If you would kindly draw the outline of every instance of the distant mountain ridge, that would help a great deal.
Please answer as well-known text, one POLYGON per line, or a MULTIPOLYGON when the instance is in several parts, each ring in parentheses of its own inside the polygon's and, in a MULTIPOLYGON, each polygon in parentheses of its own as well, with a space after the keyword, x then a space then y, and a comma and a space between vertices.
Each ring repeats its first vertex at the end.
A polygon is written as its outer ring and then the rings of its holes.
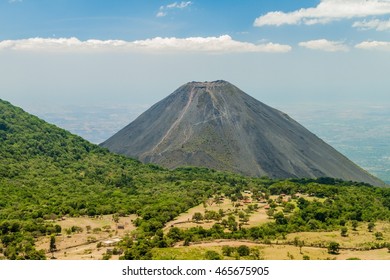
POLYGON ((146 163, 152 162, 170 168, 182 166, 200 166, 239 173, 247 176, 279 178, 304 177, 308 178, 329 177, 368 183, 374 185, 385 185, 382 181, 365 171, 285 114, 258 101, 228 82, 219 80, 212 82, 190 82, 180 87, 166 98, 157 103, 124 128, 100 145, 114 152, 136 158, 146 163))

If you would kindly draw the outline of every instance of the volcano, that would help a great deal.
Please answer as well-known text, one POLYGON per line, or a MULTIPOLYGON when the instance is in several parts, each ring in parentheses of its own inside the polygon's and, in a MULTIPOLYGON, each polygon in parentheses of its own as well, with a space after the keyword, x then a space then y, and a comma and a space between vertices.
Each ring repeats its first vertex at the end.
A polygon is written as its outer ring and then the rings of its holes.
POLYGON ((199 166, 256 177, 266 176, 272 178, 309 178, 330 177, 350 181, 363 182, 375 185, 384 185, 382 181, 365 171, 301 125, 286 114, 268 106, 245 93, 235 86, 225 81, 214 81, 212 82, 190 82, 180 87, 167 97, 154 105, 135 120, 100 145, 113 152, 136 158, 145 163, 154 163, 171 169, 184 166, 199 166))

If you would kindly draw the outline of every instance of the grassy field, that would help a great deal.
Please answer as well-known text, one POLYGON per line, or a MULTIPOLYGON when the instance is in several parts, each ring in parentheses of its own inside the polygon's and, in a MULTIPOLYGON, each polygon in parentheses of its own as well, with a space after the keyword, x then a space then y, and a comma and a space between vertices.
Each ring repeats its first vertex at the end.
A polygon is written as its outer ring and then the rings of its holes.
MULTIPOLYGON (((185 229, 197 226, 201 226, 206 229, 210 228, 218 221, 210 220, 204 220, 199 222, 195 222, 192 218, 194 214, 198 212, 204 215, 206 211, 217 211, 223 210, 225 216, 232 214, 236 217, 236 221, 239 223, 238 212, 243 211, 244 213, 247 208, 251 203, 251 199, 249 203, 239 202, 240 206, 236 206, 233 202, 228 199, 224 199, 220 204, 215 203, 210 200, 207 203, 199 205, 190 209, 186 212, 181 214, 177 218, 170 222, 165 225, 164 231, 167 232, 170 228, 174 226, 180 228, 185 229)), ((257 210, 249 214, 249 221, 242 225, 245 227, 252 227, 267 222, 272 221, 266 213, 266 209, 264 209, 266 203, 255 203, 259 205, 259 207, 257 210)), ((276 199, 278 196, 271 196, 271 198, 276 199)))
MULTIPOLYGON (((374 249, 377 244, 385 242, 390 242, 390 223, 379 222, 375 223, 375 227, 369 232, 367 223, 360 222, 355 228, 350 222, 345 225, 347 232, 342 236, 341 231, 321 232, 303 232, 288 234, 284 240, 271 240, 272 244, 256 244, 253 242, 224 240, 194 244, 186 247, 182 246, 177 246, 173 248, 159 249, 154 249, 154 259, 205 259, 206 252, 211 250, 217 252, 222 258, 222 247, 227 245, 234 246, 246 245, 252 248, 257 248, 260 252, 261 258, 272 260, 300 259, 307 258, 314 260, 336 259, 341 260, 352 258, 357 258, 365 260, 390 260, 390 254, 386 248, 382 249, 374 249), (340 249, 339 254, 329 254, 327 247, 330 242, 336 242, 340 244, 340 249), (301 242, 302 247, 295 245, 297 241, 301 242)), ((168 231, 170 227, 174 226, 179 228, 186 229, 196 226, 201 226, 207 229, 212 227, 217 221, 204 221, 194 222, 192 219, 193 215, 198 212, 204 215, 207 211, 218 211, 222 209, 226 215, 233 214, 239 223, 238 213, 241 211, 248 213, 248 222, 242 224, 243 227, 249 227, 256 226, 273 220, 267 214, 266 203, 260 203, 256 202, 242 203, 237 207, 229 200, 225 200, 220 204, 207 204, 199 205, 182 214, 174 220, 166 225, 165 231, 168 231), (254 211, 246 211, 248 204, 257 203, 259 207, 254 211)), ((304 199, 311 200, 317 199, 306 195, 304 199)), ((278 206, 275 211, 282 211, 282 207, 278 206)), ((272 196, 269 198, 276 200, 278 196, 272 196)), ((233 259, 230 257, 223 256, 224 259, 233 259)))
MULTIPOLYGON (((207 251, 215 251, 221 259, 256 259, 279 260, 300 260, 304 259, 317 260, 335 259, 340 260, 355 258, 366 260, 390 260, 390 254, 386 248, 377 249, 377 245, 384 242, 390 242, 390 223, 377 222, 370 232, 368 228, 368 223, 359 222, 356 226, 349 222, 345 225, 346 233, 342 236, 341 231, 319 232, 307 232, 293 233, 286 235, 284 239, 270 240, 268 244, 261 244, 253 241, 217 240, 192 243, 188 246, 183 246, 183 242, 180 242, 173 247, 167 248, 153 248, 152 253, 154 259, 169 259, 186 260, 207 259, 207 251), (247 256, 239 256, 235 254, 228 256, 223 255, 222 248, 226 246, 237 247, 246 244, 251 250, 251 254, 247 256), (337 242, 340 246, 339 254, 329 254, 327 247, 330 242, 337 242)), ((85 259, 102 259, 107 250, 113 250, 116 242, 135 229, 132 222, 137 216, 121 217, 115 222, 112 215, 95 218, 84 217, 68 218, 55 222, 62 227, 62 234, 56 237, 56 243, 57 251, 53 254, 49 252, 50 242, 50 237, 45 237, 38 240, 36 249, 44 249, 47 253, 47 258, 66 259, 72 260, 85 259), (72 228, 76 230, 72 233, 72 228)), ((171 227, 186 229, 196 226, 201 226, 207 229, 213 226, 218 220, 206 220, 194 221, 193 217, 196 212, 204 215, 208 211, 222 212, 225 218, 230 215, 235 217, 236 221, 243 227, 253 227, 273 220, 267 213, 267 202, 251 201, 251 197, 247 197, 246 202, 241 201, 234 203, 227 199, 222 200, 217 203, 211 199, 205 203, 192 208, 165 225, 164 232, 167 233, 171 227), (240 212, 244 212, 248 219, 245 223, 239 217, 240 212), (257 204, 256 209, 249 211, 248 206, 257 204)), ((283 211, 282 207, 278 204, 276 211, 283 211)), ((119 255, 113 255, 111 259, 118 259, 119 255)), ((278 196, 270 196, 271 199, 276 200, 278 196)))
POLYGON ((360 223, 355 231, 352 226, 347 224, 347 230, 348 228, 347 236, 341 236, 341 231, 323 232, 306 232, 294 233, 287 235, 286 240, 293 242, 294 238, 298 238, 303 241, 304 241, 305 245, 316 246, 323 246, 327 244, 332 241, 339 243, 341 248, 351 249, 356 250, 367 250, 371 248, 373 244, 377 243, 386 242, 390 241, 390 223, 377 222, 374 229, 369 233, 368 227, 368 223, 360 223), (378 239, 375 234, 379 232, 382 234, 381 239, 378 239))
MULTIPOLYGON (((49 252, 50 242, 50 237, 47 236, 39 239, 36 245, 38 250, 42 249, 46 251, 48 260, 54 255, 55 259, 68 260, 77 260, 86 259, 91 260, 103 258, 103 254, 114 248, 115 241, 121 238, 135 229, 135 227, 131 222, 137 217, 133 215, 126 217, 119 217, 119 221, 115 222, 111 214, 97 218, 82 217, 72 218, 66 218, 55 223, 62 227, 62 234, 56 237, 56 246, 57 250, 53 255, 49 252), (82 230, 67 234, 67 229, 68 231, 73 227, 77 227, 82 230), (102 246, 97 246, 100 242, 102 246)), ((114 259, 119 257, 114 255, 112 258, 114 259)))
POLYGON ((226 240, 225 241, 196 244, 185 247, 183 246, 171 248, 157 249, 153 249, 153 258, 157 260, 163 259, 190 260, 201 260, 207 259, 206 252, 211 250, 217 252, 221 257, 221 259, 229 260, 240 259, 259 259, 252 256, 238 257, 227 257, 222 255, 222 246, 228 246, 237 247, 241 245, 246 245, 251 249, 258 249, 260 255, 260 259, 269 260, 303 260, 305 256, 312 260, 325 260, 329 259, 342 260, 346 260, 352 258, 357 258, 363 260, 390 260, 390 254, 387 249, 379 249, 364 251, 349 250, 341 249, 337 255, 329 254, 327 248, 305 247, 300 248, 292 245, 277 244, 267 245, 261 244, 256 244, 249 242, 232 241, 226 240))

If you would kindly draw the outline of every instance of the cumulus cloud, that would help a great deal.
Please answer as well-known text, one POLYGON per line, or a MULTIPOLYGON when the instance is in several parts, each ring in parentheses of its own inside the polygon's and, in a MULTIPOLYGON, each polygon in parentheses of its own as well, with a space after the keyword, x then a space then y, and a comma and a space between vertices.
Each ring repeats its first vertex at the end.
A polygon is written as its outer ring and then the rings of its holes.
POLYGON ((260 52, 279 53, 288 52, 292 49, 289 45, 275 44, 277 43, 256 44, 234 40, 228 35, 224 35, 217 37, 213 37, 165 38, 158 37, 150 39, 133 41, 113 40, 90 40, 82 41, 76 38, 34 38, 19 40, 10 40, 0 41, 0 50, 48 51, 105 51, 138 51, 161 52, 192 52, 215 53, 237 53, 260 52))
POLYGON ((310 49, 315 50, 319 50, 329 52, 340 52, 340 51, 344 52, 349 50, 348 46, 346 46, 343 42, 335 41, 331 41, 324 39, 321 39, 317 40, 313 40, 304 42, 300 42, 299 45, 300 46, 310 49))
POLYGON ((375 50, 386 51, 390 51, 390 42, 388 41, 365 41, 355 45, 355 48, 367 50, 375 50))
POLYGON ((378 31, 383 31, 390 30, 390 19, 386 21, 381 20, 377 19, 372 19, 374 20, 365 21, 367 20, 362 21, 358 21, 353 23, 353 27, 355 27, 363 30, 374 29, 378 31))
POLYGON ((269 25, 279 26, 286 24, 292 25, 297 24, 302 24, 310 25, 322 23, 328 23, 334 21, 343 19, 360 18, 371 16, 381 16, 390 14, 390 0, 322 0, 316 7, 308 8, 303 8, 295 11, 289 12, 276 11, 270 12, 255 19, 254 25, 259 27, 269 25))
POLYGON ((179 3, 177 2, 176 2, 163 6, 160 7, 158 12, 156 15, 156 17, 164 17, 168 14, 168 10, 177 9, 182 9, 186 8, 194 3, 190 2, 192 1, 183 1, 179 3))

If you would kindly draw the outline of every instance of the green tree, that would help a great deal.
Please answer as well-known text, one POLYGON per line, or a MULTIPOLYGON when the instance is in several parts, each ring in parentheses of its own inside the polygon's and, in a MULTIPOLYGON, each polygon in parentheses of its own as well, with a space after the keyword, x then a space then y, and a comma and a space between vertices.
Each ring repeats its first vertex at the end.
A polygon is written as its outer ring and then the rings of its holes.
POLYGON ((295 237, 293 242, 294 246, 299 247, 300 249, 300 254, 302 254, 302 247, 303 247, 305 243, 304 241, 299 239, 299 237, 295 237))
POLYGON ((373 222, 369 222, 368 224, 368 228, 369 232, 372 232, 375 227, 375 223, 373 222))
POLYGON ((340 245, 339 243, 335 242, 333 242, 333 241, 329 243, 328 248, 328 253, 331 254, 337 254, 339 253, 340 245))
POLYGON ((341 230, 341 236, 344 237, 348 236, 348 231, 347 227, 342 227, 341 230))
POLYGON ((207 250, 209 251, 206 251, 205 255, 205 259, 210 260, 221 260, 222 258, 217 252, 212 250, 207 250))
POLYGON ((240 245, 237 249, 238 254, 241 256, 248 256, 250 253, 250 248, 248 246, 244 245, 240 245))
POLYGON ((295 205, 293 203, 289 202, 284 206, 284 207, 283 211, 287 213, 288 213, 292 212, 295 208, 295 205))
POLYGON ((241 211, 238 213, 238 216, 241 221, 245 216, 246 215, 245 212, 241 211))
POLYGON ((52 258, 54 258, 54 253, 56 250, 57 249, 56 244, 56 240, 54 235, 53 234, 50 238, 50 241, 49 250, 52 254, 52 258))
POLYGON ((353 220, 352 223, 352 227, 354 231, 356 231, 358 226, 358 221, 357 220, 353 220))
POLYGON ((53 227, 55 227, 55 231, 57 234, 61 233, 62 229, 63 228, 59 225, 57 224, 53 227))
POLYGON ((113 216, 112 214, 113 221, 116 223, 120 222, 119 221, 119 215, 118 214, 114 214, 113 216))
POLYGON ((176 227, 171 227, 167 234, 167 237, 171 239, 175 242, 179 241, 183 239, 183 234, 182 230, 176 227))
POLYGON ((237 227, 238 225, 236 221, 234 216, 233 215, 229 215, 228 218, 228 229, 231 231, 237 231, 237 227))
POLYGON ((287 219, 286 218, 282 212, 276 212, 278 213, 274 214, 274 217, 276 224, 280 225, 284 225, 288 223, 287 219))
POLYGON ((383 233, 381 232, 375 232, 376 241, 377 240, 383 240, 383 233))
POLYGON ((204 219, 203 215, 199 212, 197 212, 193 214, 192 219, 193 220, 196 222, 199 222, 203 220, 204 219))
POLYGON ((222 248, 222 253, 225 257, 226 256, 230 257, 234 251, 234 248, 230 246, 226 245, 225 244, 222 248))
POLYGON ((266 211, 266 215, 267 214, 269 218, 272 218, 275 212, 275 209, 271 208, 270 209, 266 211))
POLYGON ((252 248, 251 251, 250 256, 255 260, 262 260, 263 258, 259 249, 257 248, 252 248))

